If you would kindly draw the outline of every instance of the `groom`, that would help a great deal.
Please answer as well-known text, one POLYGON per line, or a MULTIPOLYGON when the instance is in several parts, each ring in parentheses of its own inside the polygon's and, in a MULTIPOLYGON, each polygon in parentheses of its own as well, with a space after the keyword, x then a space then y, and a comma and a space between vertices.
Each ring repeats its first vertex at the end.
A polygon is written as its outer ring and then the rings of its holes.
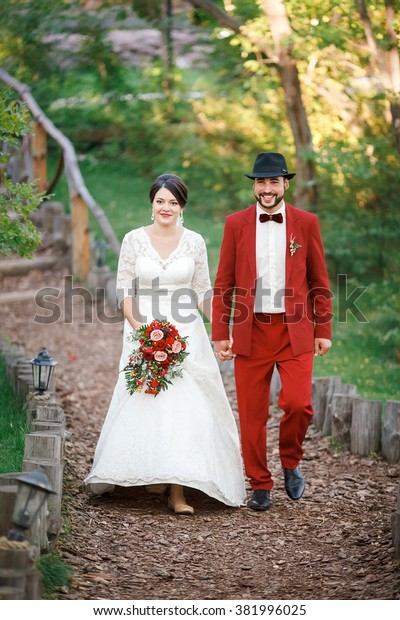
POLYGON ((270 384, 275 364, 280 376, 282 387, 277 404, 283 411, 279 433, 279 450, 286 492, 292 500, 301 499, 306 485, 299 464, 303 454, 302 445, 313 413, 311 399, 313 356, 326 354, 331 346, 331 295, 318 219, 316 215, 295 208, 285 202, 284 195, 295 173, 288 173, 285 157, 281 153, 263 152, 256 157, 252 173, 244 175, 252 180, 256 203, 250 207, 229 215, 226 220, 214 290, 212 320, 212 338, 217 359, 226 360, 235 357, 235 375, 243 456, 247 475, 253 492, 247 504, 253 510, 266 510, 270 507, 273 479, 267 464, 267 429, 270 384), (230 324, 233 313, 233 330, 231 335, 230 324))

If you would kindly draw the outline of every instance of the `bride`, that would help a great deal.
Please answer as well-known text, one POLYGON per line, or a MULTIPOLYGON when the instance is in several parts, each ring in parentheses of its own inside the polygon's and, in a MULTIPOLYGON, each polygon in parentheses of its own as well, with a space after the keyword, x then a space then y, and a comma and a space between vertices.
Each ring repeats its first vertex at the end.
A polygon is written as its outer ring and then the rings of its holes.
POLYGON ((124 338, 118 378, 95 452, 92 470, 84 481, 92 494, 99 495, 116 486, 170 485, 168 508, 178 514, 194 514, 194 508, 186 503, 184 487, 195 488, 230 506, 241 506, 245 500, 245 486, 237 427, 199 309, 209 318, 211 287, 205 242, 199 234, 183 227, 183 211, 187 201, 187 188, 179 176, 164 174, 156 179, 149 191, 153 224, 130 231, 123 239, 118 265, 117 292, 124 318, 124 338), (172 385, 155 397, 144 392, 129 394, 126 388, 124 369, 134 348, 140 345, 129 340, 132 331, 154 320, 169 320, 187 340, 187 356, 183 362, 182 376, 174 379, 172 385))

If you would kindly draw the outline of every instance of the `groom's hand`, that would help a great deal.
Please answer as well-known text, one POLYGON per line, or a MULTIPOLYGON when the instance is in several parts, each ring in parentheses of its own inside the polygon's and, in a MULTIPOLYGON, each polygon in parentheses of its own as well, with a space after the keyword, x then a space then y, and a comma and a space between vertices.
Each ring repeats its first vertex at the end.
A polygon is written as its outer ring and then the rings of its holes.
POLYGON ((323 338, 315 338, 314 341, 314 356, 320 355, 322 356, 326 354, 329 350, 331 347, 331 340, 323 338))
POLYGON ((224 340, 220 341, 214 341, 214 351, 216 358, 220 360, 220 361, 224 361, 231 360, 234 356, 231 348, 232 344, 232 340, 224 340))

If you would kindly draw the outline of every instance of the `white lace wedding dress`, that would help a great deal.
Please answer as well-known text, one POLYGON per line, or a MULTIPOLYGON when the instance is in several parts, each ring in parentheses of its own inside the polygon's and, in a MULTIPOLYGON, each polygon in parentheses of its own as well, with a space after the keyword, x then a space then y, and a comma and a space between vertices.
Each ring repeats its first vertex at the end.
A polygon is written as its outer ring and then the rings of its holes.
MULTIPOLYGON (((191 297, 194 293, 199 303, 211 292, 206 248, 203 238, 194 232, 184 228, 178 246, 166 260, 162 260, 154 248, 144 227, 128 232, 123 241, 118 266, 117 287, 120 300, 132 293, 132 287, 136 292, 136 299, 143 323, 149 323, 153 318, 170 320, 183 336, 188 336, 187 351, 191 354, 183 361, 183 376, 155 397, 142 392, 129 395, 125 386, 125 374, 120 372, 95 453, 93 467, 85 482, 92 493, 99 494, 112 489, 114 485, 133 486, 161 483, 175 483, 198 489, 229 506, 243 505, 245 498, 245 485, 237 426, 225 392, 219 369, 212 350, 203 321, 191 297)), ((133 329, 125 320, 123 347, 119 371, 127 364, 130 353, 139 344, 127 341, 133 329)))

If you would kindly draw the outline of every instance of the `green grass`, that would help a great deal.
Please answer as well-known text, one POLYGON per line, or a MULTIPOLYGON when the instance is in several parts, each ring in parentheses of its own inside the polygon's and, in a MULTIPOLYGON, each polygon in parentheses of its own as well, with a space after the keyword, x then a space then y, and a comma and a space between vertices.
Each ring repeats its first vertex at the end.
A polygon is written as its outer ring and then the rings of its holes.
POLYGON ((47 600, 57 598, 57 593, 60 588, 64 586, 69 587, 71 577, 73 576, 73 569, 61 559, 60 555, 55 551, 50 551, 50 553, 41 556, 38 562, 38 568, 41 574, 42 579, 41 584, 41 598, 47 600))
POLYGON ((26 412, 23 403, 15 396, 6 374, 6 366, 4 360, 0 358, 0 473, 18 472, 22 471, 22 464, 24 452, 25 434, 29 432, 29 427, 26 412))
POLYGON ((349 313, 346 322, 338 322, 337 298, 334 303, 333 338, 332 348, 326 356, 315 358, 314 371, 315 376, 322 376, 339 375, 344 383, 348 383, 357 385, 359 395, 364 398, 382 400, 400 400, 400 365, 392 356, 388 356, 384 346, 379 340, 378 336, 380 328, 378 323, 379 315, 370 307, 367 295, 364 300, 362 296, 357 305, 364 315, 368 322, 360 323, 349 313))

